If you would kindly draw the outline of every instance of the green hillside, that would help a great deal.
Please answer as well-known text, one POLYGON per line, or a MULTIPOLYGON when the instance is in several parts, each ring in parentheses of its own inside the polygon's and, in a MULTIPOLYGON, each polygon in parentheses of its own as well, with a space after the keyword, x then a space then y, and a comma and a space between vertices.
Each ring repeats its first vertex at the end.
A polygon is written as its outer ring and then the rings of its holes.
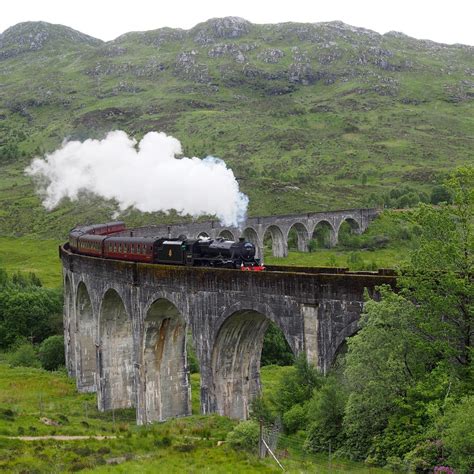
MULTIPOLYGON (((60 25, 37 22, 21 23, 0 34, 0 236, 35 234, 60 239, 75 223, 110 219, 115 204, 93 199, 65 204, 50 214, 43 210, 30 178, 25 177, 22 171, 34 155, 53 150, 65 139, 101 138, 108 131, 120 128, 137 137, 156 129, 173 135, 183 143, 184 155, 201 157, 211 154, 223 158, 238 176, 242 190, 250 196, 250 215, 257 215, 353 207, 377 204, 375 195, 404 183, 429 193, 455 166, 472 161, 472 142, 474 134, 474 47, 417 40, 393 31, 384 35, 340 23, 255 25, 238 18, 213 19, 187 30, 165 28, 153 31, 129 33, 106 43, 60 25)), ((142 215, 132 210, 121 215, 129 224, 176 220, 177 216, 142 215)))

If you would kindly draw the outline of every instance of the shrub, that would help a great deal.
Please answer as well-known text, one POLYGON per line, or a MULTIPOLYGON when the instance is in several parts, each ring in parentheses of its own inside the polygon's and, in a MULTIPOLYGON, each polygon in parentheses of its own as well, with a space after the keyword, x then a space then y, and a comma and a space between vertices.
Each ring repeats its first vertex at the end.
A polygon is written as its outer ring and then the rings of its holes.
POLYGON ((316 240, 314 239, 310 239, 308 243, 308 251, 311 253, 316 251, 318 247, 318 244, 316 240))
POLYGON ((474 434, 473 430, 474 420, 474 396, 467 396, 462 399, 460 403, 449 410, 444 417, 444 422, 446 427, 443 433, 442 438, 446 447, 450 452, 448 459, 450 463, 456 467, 456 472, 461 473, 474 472, 474 434))
POLYGON ((40 363, 38 359, 37 354, 34 347, 31 343, 21 343, 15 350, 9 354, 7 359, 11 367, 40 367, 40 363))
POLYGON ((284 413, 283 418, 283 423, 286 431, 291 434, 296 432, 299 430, 304 428, 307 422, 307 411, 305 407, 301 404, 297 404, 284 413))
POLYGON ((430 198, 431 203, 436 205, 442 202, 445 202, 449 204, 452 203, 452 196, 448 189, 443 185, 436 185, 432 190, 430 198))
POLYGON ((265 334, 261 358, 261 366, 270 365, 278 365, 282 366, 291 365, 294 360, 294 355, 281 329, 273 323, 271 323, 268 328, 265 334))
POLYGON ((239 450, 241 449, 252 452, 256 452, 258 448, 259 436, 259 427, 258 423, 252 420, 239 423, 232 431, 228 433, 226 440, 229 445, 234 449, 239 450))
POLYGON ((41 362, 42 367, 47 370, 55 370, 64 365, 65 361, 64 340, 62 336, 57 335, 55 336, 51 336, 46 339, 41 343, 39 351, 39 358, 41 362))
POLYGON ((310 424, 308 431, 308 436, 305 444, 305 448, 310 451, 316 452, 321 450, 325 451, 330 443, 333 448, 339 448, 344 440, 343 431, 343 424, 344 412, 347 399, 347 394, 343 385, 339 380, 333 377, 329 377, 325 379, 324 384, 320 390, 314 391, 313 396, 306 406, 308 420, 310 424))
POLYGON ((198 373, 199 373, 200 370, 199 363, 192 341, 191 343, 191 338, 189 338, 187 344, 186 348, 187 350, 187 359, 189 370, 191 374, 198 373))
POLYGON ((271 409, 269 402, 265 399, 260 396, 254 399, 251 403, 250 414, 251 418, 258 421, 261 420, 265 423, 268 424, 274 423, 275 417, 271 409))
POLYGON ((321 385, 324 377, 320 374, 314 366, 308 363, 304 353, 296 358, 294 366, 296 369, 281 378, 278 384, 278 389, 274 396, 274 402, 277 409, 280 414, 284 414, 296 404, 302 404, 313 396, 313 390, 321 385))
POLYGON ((155 439, 154 442, 155 447, 161 448, 165 448, 171 446, 172 444, 172 438, 169 436, 162 436, 155 439))
POLYGON ((416 447, 405 456, 405 461, 410 467, 410 469, 416 472, 431 472, 436 464, 441 461, 444 447, 442 442, 439 440, 426 440, 417 444, 416 447))

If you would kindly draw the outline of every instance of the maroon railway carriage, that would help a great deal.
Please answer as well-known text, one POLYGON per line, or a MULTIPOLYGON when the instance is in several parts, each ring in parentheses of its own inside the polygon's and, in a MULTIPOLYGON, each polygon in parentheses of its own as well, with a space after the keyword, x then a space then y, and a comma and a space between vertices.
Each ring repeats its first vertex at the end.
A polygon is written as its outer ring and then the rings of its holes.
POLYGON ((113 236, 108 236, 104 242, 103 255, 105 258, 109 258, 125 260, 130 260, 151 263, 153 262, 153 248, 156 238, 148 237, 135 237, 113 236))

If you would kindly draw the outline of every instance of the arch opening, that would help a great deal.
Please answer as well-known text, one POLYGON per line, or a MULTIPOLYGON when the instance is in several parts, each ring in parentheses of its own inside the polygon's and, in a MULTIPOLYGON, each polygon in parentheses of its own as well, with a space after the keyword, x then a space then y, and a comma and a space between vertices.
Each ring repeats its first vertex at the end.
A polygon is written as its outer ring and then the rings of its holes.
POLYGON ((348 218, 341 222, 338 231, 338 243, 345 246, 351 246, 353 243, 353 236, 361 233, 361 229, 357 221, 351 218, 348 218))
POLYGON ((282 258, 288 256, 288 249, 286 240, 284 237, 283 233, 279 227, 275 225, 271 225, 265 230, 264 235, 264 247, 271 248, 272 256, 282 258))
POLYGON ((312 238, 313 248, 317 249, 328 248, 334 247, 337 242, 337 237, 334 229, 332 225, 327 221, 319 221, 316 225, 312 234, 312 238))
POLYGON ((204 232, 200 232, 197 236, 196 238, 199 239, 206 239, 210 237, 208 233, 204 232))
POLYGON ((150 306, 145 319, 145 325, 143 351, 143 356, 145 403, 145 421, 148 423, 165 420, 174 417, 191 415, 191 389, 186 351, 186 325, 176 307, 169 301, 165 299, 158 299, 150 306))
POLYGON ((301 223, 294 223, 290 228, 288 232, 287 241, 289 250, 295 250, 301 252, 308 252, 309 233, 305 225, 301 223))
POLYGON ((96 348, 95 344, 96 338, 96 330, 91 301, 86 285, 81 281, 78 286, 76 300, 76 362, 77 378, 76 376, 77 387, 80 392, 92 392, 96 390, 96 348))
POLYGON ((135 393, 133 367, 133 335, 131 322, 121 298, 115 290, 109 289, 105 294, 102 302, 100 314, 98 362, 99 373, 98 382, 98 405, 100 410, 123 408, 128 408, 135 405, 135 393))
POLYGON ((227 240, 235 241, 236 240, 235 237, 231 231, 227 230, 223 230, 219 233, 219 237, 221 237, 227 240))
POLYGON ((251 403, 261 392, 260 375, 260 365, 263 345, 265 334, 271 321, 263 314, 254 310, 242 310, 234 313, 225 321, 218 333, 214 346, 212 356, 212 369, 214 385, 215 405, 216 410, 219 414, 236 419, 244 419, 248 418, 251 403))

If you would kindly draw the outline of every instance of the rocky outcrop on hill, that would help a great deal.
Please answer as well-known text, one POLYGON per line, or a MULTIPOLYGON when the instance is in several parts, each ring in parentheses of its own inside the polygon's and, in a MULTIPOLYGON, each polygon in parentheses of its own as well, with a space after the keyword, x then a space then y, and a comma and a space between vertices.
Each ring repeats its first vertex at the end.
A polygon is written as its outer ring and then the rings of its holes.
POLYGON ((203 23, 196 25, 189 33, 196 43, 203 45, 208 45, 223 39, 234 39, 242 37, 250 32, 252 24, 248 21, 238 17, 227 17, 223 18, 217 18, 211 19, 203 23))
POLYGON ((98 46, 103 43, 102 41, 65 26, 59 25, 55 25, 45 22, 24 22, 16 25, 4 31, 0 36, 0 59, 4 59, 14 57, 26 52, 37 51, 41 50, 49 45, 57 45, 61 43, 68 43, 74 45, 81 45, 98 46))

